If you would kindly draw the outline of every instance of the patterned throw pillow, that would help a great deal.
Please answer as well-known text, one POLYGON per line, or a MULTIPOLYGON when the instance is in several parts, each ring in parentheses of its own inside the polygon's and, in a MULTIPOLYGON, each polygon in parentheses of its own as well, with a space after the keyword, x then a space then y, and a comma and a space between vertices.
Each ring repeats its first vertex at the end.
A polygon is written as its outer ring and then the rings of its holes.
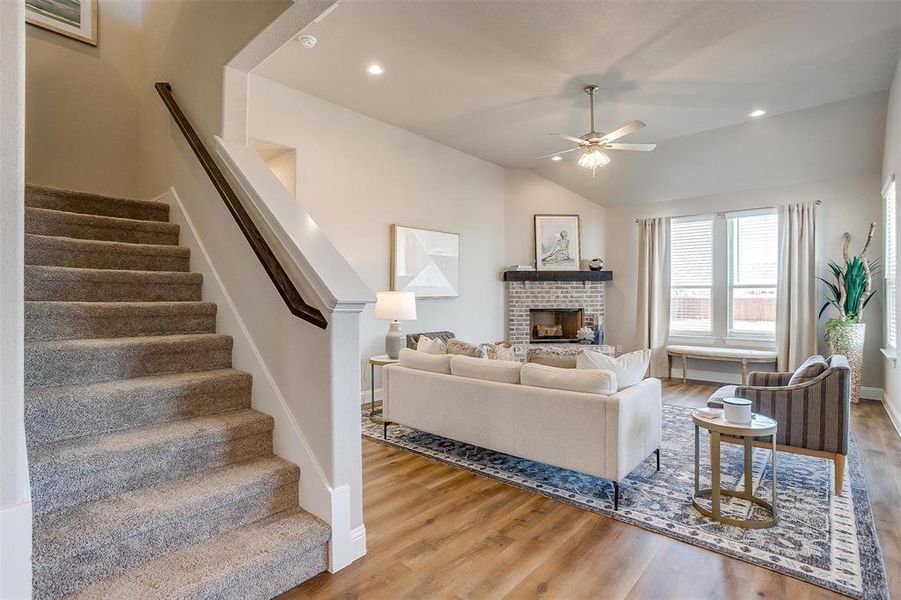
POLYGON ((539 364, 561 368, 576 368, 576 355, 584 350, 580 346, 574 344, 570 346, 557 346, 553 345, 545 346, 532 346, 528 350, 526 362, 539 364))
POLYGON ((508 342, 499 342, 497 343, 488 344, 488 358, 492 360, 513 361, 517 361, 516 352, 512 345, 508 342))
POLYGON ((485 347, 472 344, 465 342, 456 338, 452 338, 447 343, 446 348, 447 354, 455 354, 468 356, 478 358, 488 358, 488 352, 485 347))

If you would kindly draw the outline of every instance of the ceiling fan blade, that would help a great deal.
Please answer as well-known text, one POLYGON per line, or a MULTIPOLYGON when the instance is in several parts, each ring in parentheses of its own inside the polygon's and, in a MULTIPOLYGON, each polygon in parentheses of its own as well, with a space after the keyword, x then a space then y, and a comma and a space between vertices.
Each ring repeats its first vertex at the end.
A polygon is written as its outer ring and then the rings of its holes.
POLYGON ((602 137, 601 142, 603 143, 610 142, 625 136, 646 126, 642 121, 635 120, 620 128, 608 133, 602 137))
POLYGON ((548 135, 558 136, 563 139, 577 143, 581 145, 587 145, 588 143, 583 139, 558 133, 552 133, 548 135))
POLYGON ((581 149, 581 147, 578 147, 551 153, 537 157, 534 157, 535 160, 547 158, 581 149))
POLYGON ((624 143, 611 143, 602 145, 605 149, 620 150, 641 151, 646 152, 654 150, 657 144, 624 143))

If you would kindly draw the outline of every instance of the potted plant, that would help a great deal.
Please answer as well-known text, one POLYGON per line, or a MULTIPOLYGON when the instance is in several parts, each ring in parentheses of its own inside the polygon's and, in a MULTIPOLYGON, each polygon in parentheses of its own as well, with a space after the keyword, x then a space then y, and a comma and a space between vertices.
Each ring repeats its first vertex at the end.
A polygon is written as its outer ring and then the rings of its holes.
POLYGON ((833 354, 840 354, 847 357, 852 370, 851 399, 855 403, 859 401, 860 382, 866 326, 862 315, 863 311, 876 292, 872 287, 873 272, 878 268, 876 261, 870 261, 866 256, 873 237, 876 224, 871 222, 864 247, 858 256, 849 256, 849 248, 851 237, 847 231, 843 235, 843 266, 830 260, 829 267, 835 280, 834 282, 818 277, 828 288, 825 302, 819 312, 820 318, 830 305, 838 311, 838 316, 827 320, 824 329, 825 339, 833 354))

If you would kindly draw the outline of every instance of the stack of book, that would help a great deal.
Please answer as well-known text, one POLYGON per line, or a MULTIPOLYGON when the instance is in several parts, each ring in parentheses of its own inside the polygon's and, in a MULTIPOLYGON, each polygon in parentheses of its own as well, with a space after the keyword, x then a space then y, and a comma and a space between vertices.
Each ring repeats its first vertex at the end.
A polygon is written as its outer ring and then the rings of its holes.
POLYGON ((510 271, 533 271, 536 269, 531 265, 512 265, 505 270, 510 271))

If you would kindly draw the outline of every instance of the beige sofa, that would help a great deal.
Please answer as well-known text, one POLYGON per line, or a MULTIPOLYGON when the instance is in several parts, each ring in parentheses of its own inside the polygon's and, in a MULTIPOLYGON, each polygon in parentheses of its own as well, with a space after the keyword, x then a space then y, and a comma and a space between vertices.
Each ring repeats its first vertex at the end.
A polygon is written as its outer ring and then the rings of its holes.
MULTIPOLYGON (((605 394, 563 390, 518 383, 521 368, 524 380, 535 377, 534 370, 569 371, 568 377, 579 377, 578 371, 543 366, 461 357, 447 357, 456 366, 466 367, 467 376, 456 375, 442 367, 437 372, 395 364, 385 369, 383 410, 386 421, 500 452, 596 476, 613 482, 615 509, 619 506, 619 482, 653 453, 657 454, 657 469, 660 463, 659 450, 662 432, 662 401, 660 380, 650 378, 616 392, 616 384, 605 394), (487 380, 480 371, 506 369, 502 374, 488 373, 484 376, 504 381, 487 380)), ((546 378, 547 372, 537 374, 546 378)))

